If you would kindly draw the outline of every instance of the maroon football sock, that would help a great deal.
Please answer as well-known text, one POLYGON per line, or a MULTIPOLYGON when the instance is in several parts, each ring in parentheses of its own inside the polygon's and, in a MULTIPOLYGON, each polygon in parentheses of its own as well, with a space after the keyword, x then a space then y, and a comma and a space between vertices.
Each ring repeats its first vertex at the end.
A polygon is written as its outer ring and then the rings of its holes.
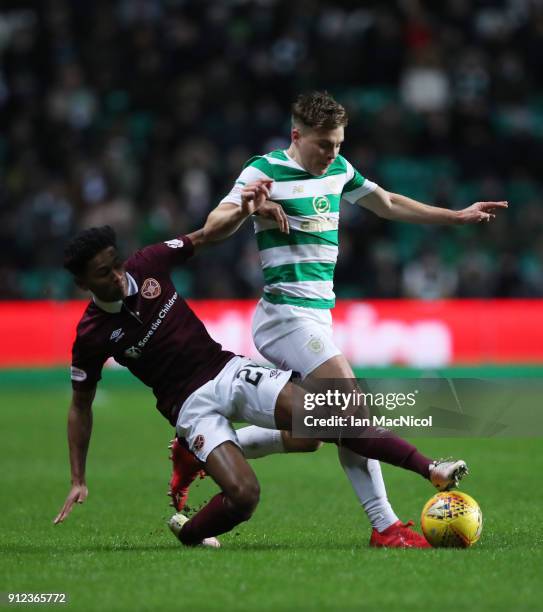
POLYGON ((429 466, 433 461, 420 453, 414 446, 388 430, 384 431, 369 426, 366 430, 366 434, 374 437, 356 438, 345 438, 341 440, 341 444, 354 452, 359 454, 365 457, 375 459, 416 472, 425 478, 429 478, 429 466))
POLYGON ((207 504, 182 527, 179 538, 182 543, 188 545, 194 545, 198 544, 206 537, 216 536, 229 531, 242 522, 250 517, 232 510, 228 507, 224 493, 219 493, 212 498, 207 504))

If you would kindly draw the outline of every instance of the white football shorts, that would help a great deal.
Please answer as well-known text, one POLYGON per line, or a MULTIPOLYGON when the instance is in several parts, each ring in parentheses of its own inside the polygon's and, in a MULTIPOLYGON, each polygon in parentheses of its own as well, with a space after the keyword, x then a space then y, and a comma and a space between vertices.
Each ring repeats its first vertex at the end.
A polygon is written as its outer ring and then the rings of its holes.
POLYGON ((255 346, 263 357, 278 368, 292 370, 300 374, 304 378, 329 359, 341 353, 334 341, 332 331, 332 318, 330 310, 310 308, 281 304, 273 304, 262 299, 258 303, 254 314, 252 329, 255 346))
POLYGON ((182 405, 176 425, 177 435, 186 439, 190 449, 201 461, 205 462, 210 452, 225 441, 230 441, 240 447, 232 422, 244 422, 270 429, 276 429, 274 413, 278 395, 291 378, 291 372, 258 365, 248 358, 236 356, 230 360, 214 379, 209 381, 190 395, 182 405))

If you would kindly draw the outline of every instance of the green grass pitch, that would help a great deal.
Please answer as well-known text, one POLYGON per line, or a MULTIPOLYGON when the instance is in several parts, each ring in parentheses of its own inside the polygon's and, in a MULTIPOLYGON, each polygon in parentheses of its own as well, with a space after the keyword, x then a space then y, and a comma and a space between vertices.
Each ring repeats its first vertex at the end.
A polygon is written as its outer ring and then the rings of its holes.
MULTIPOLYGON (((485 516, 482 540, 470 550, 373 550, 367 544, 371 530, 337 461, 335 449, 330 446, 312 455, 274 456, 252 462, 262 485, 261 502, 252 520, 221 538, 222 550, 182 549, 165 526, 171 512, 166 494, 169 471, 166 444, 173 431, 155 409, 151 393, 119 372, 107 372, 96 399, 94 429, 88 464, 89 499, 60 526, 51 524, 69 489, 65 418, 70 395, 69 382, 57 373, 26 372, 15 375, 0 372, 2 497, 0 591, 5 592, 67 593, 70 608, 81 610, 241 610, 254 611, 309 610, 534 610, 543 608, 541 572, 543 565, 542 505, 543 439, 420 439, 419 448, 428 454, 460 456, 470 462, 471 473, 462 488, 478 500, 485 516)), ((422 478, 389 466, 383 466, 390 498, 400 518, 418 520, 422 505, 434 492, 422 478)), ((190 502, 200 504, 217 490, 207 478, 193 488, 190 502)))

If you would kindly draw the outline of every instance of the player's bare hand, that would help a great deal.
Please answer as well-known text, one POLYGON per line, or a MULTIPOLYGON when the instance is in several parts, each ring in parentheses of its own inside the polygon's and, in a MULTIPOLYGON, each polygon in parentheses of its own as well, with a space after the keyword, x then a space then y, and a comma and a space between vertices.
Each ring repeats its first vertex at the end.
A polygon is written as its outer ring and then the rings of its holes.
POLYGON ((86 485, 80 484, 78 485, 73 485, 62 508, 53 521, 56 524, 63 522, 65 518, 69 515, 75 503, 81 504, 85 501, 88 495, 88 489, 86 485))
POLYGON ((270 200, 265 200, 258 208, 257 212, 261 217, 273 219, 277 222, 280 232, 288 234, 289 232, 289 227, 288 218, 282 206, 275 202, 270 200))
POLYGON ((488 222, 495 218, 496 214, 499 210, 508 208, 508 201, 486 202, 477 202, 462 210, 458 211, 458 219, 460 224, 470 224, 484 222, 482 221, 488 222))
POLYGON ((241 194, 241 206, 244 213, 248 216, 257 212, 259 207, 270 197, 270 191, 272 183, 272 179, 260 179, 246 184, 243 188, 241 194))
POLYGON ((265 179, 259 179, 259 180, 249 183, 242 189, 242 208, 246 215, 257 214, 264 218, 274 219, 277 222, 280 232, 289 234, 289 229, 288 218, 282 206, 275 202, 269 200, 272 181, 265 179))

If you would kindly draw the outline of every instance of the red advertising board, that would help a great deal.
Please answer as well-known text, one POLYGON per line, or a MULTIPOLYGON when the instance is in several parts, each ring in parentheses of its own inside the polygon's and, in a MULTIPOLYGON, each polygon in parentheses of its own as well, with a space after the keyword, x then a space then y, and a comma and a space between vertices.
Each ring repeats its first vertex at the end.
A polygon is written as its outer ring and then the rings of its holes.
MULTIPOLYGON (((336 341, 353 365, 377 365, 400 364, 425 367, 456 364, 499 363, 543 363, 543 300, 448 300, 427 302, 411 300, 382 300, 378 301, 340 301, 333 312, 336 341)), ((85 307, 85 302, 0 302, 0 332, 2 340, 0 367, 36 367, 68 364, 77 321, 85 307)), ((195 301, 190 304, 207 326, 212 336, 229 349, 249 356, 258 357, 251 338, 251 321, 255 301, 195 301)))

